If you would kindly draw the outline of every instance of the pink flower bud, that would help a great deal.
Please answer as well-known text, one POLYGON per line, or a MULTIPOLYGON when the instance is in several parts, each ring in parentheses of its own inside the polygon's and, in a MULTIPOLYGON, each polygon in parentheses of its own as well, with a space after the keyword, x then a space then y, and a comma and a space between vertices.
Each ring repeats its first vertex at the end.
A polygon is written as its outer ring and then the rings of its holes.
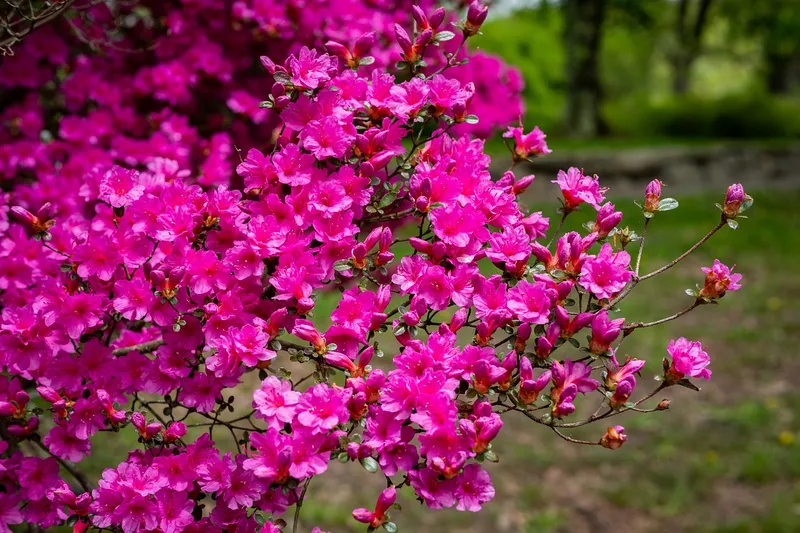
POLYGON ((524 192, 533 182, 536 176, 532 174, 522 178, 515 183, 512 188, 511 194, 518 195, 524 192))
POLYGON ((657 211, 661 196, 663 183, 657 179, 653 179, 647 186, 645 190, 645 198, 644 211, 651 213, 657 211))
POLYGON ((627 439, 627 437, 623 426, 618 425, 613 427, 609 427, 605 435, 600 440, 600 444, 604 447, 613 450, 615 450, 621 447, 627 439))
POLYGON ((53 404, 57 402, 62 401, 61 395, 53 389, 45 386, 41 386, 36 388, 37 391, 42 398, 49 402, 53 404))
POLYGON ((463 29, 465 37, 469 37, 477 34, 486 18, 488 13, 488 6, 484 5, 480 0, 474 0, 468 8, 467 19, 463 29))
POLYGON ((327 52, 345 61, 349 65, 352 58, 352 54, 350 52, 347 47, 342 44, 335 41, 327 41, 324 46, 327 52))
POLYGON ((404 57, 408 60, 414 53, 413 49, 413 45, 410 37, 406 31, 399 24, 395 24, 394 30, 396 39, 401 48, 403 52, 404 57))
POLYGON ((356 58, 360 59, 364 57, 370 50, 374 43, 376 38, 376 32, 369 32, 360 36, 356 41, 353 47, 353 54, 356 58))
POLYGON ((419 252, 427 255, 431 255, 432 251, 432 244, 427 241, 414 237, 409 238, 409 243, 413 249, 419 252))
POLYGON ((438 7, 440 8, 436 9, 429 19, 429 23, 431 28, 436 30, 440 27, 446 16, 446 10, 442 7, 438 7))
POLYGON ((182 422, 178 421, 170 424, 165 431, 163 435, 164 442, 168 443, 172 443, 181 438, 186 434, 187 430, 186 425, 182 422))
POLYGON ((413 5, 411 9, 412 11, 412 16, 419 28, 417 29, 421 30, 426 29, 430 27, 429 21, 421 8, 417 5, 413 5))
POLYGON ((449 324, 449 330, 454 333, 461 329, 465 325, 467 320, 468 310, 467 308, 460 308, 453 316, 449 324))
POLYGON ((743 188, 741 184, 732 184, 727 190, 724 207, 723 208, 723 217, 730 219, 735 219, 739 213, 742 205, 746 197, 743 188))
POLYGON ((327 344, 321 334, 318 331, 310 320, 301 319, 297 320, 291 333, 297 337, 310 343, 318 354, 322 355, 327 352, 327 344))
POLYGON ((287 308, 280 308, 272 313, 269 318, 265 332, 272 338, 276 337, 288 318, 289 312, 287 308))
POLYGON ((521 353, 525 351, 526 344, 530 337, 532 333, 532 329, 530 323, 521 323, 518 329, 514 346, 516 352, 521 353))
POLYGON ((4 401, 0 401, 0 416, 13 416, 16 412, 16 406, 10 402, 4 401))

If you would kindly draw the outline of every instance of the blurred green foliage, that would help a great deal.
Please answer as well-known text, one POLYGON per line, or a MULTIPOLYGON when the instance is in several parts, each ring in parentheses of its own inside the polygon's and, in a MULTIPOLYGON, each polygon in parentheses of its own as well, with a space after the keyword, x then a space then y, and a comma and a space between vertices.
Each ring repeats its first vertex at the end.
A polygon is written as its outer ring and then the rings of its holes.
MULTIPOLYGON (((608 0, 599 57, 602 98, 602 116, 610 136, 631 139, 650 138, 733 139, 800 138, 800 8, 800 4, 786 0, 766 0, 754 3, 741 0, 716 0, 712 2, 700 49, 690 68, 690 90, 685 94, 673 93, 674 58, 679 45, 675 32, 678 1, 656 0, 608 0)), ((538 125, 553 137, 564 137, 570 132, 565 122, 567 97, 565 40, 572 37, 560 2, 543 2, 488 21, 471 46, 500 56, 520 70, 525 81, 526 126, 538 125)))

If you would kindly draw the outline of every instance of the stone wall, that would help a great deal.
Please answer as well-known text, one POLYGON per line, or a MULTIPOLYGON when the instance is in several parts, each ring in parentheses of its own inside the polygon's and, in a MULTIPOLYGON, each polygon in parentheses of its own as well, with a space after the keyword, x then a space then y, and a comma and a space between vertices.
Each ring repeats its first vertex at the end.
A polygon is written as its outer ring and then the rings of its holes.
MULTIPOLYGON (((724 189, 730 183, 741 182, 747 190, 771 188, 800 188, 800 145, 772 146, 744 145, 731 144, 693 147, 662 147, 609 151, 593 149, 580 151, 561 151, 519 166, 514 170, 518 177, 532 172, 537 176, 534 193, 541 192, 554 194, 548 182, 556 177, 558 170, 574 166, 584 169, 585 174, 599 174, 602 183, 613 188, 615 195, 624 194, 639 195, 648 181, 656 177, 662 180, 670 189, 685 192, 724 189)), ((497 159, 492 168, 493 174, 502 174, 508 167, 508 160, 497 159)))

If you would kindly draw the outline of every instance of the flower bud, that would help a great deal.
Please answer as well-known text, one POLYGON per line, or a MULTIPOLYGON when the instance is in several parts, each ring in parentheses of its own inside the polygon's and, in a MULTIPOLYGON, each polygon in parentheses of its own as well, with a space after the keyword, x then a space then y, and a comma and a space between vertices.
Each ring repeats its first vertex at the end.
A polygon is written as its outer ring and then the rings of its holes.
POLYGON ((488 14, 488 6, 484 5, 480 0, 474 0, 470 5, 468 9, 467 18, 463 31, 465 37, 475 36, 479 31, 488 14))
POLYGON ((353 54, 356 58, 360 59, 364 57, 369 51, 375 42, 376 36, 375 32, 369 32, 360 36, 356 41, 353 47, 353 54))
POLYGON ((659 402, 659 403, 656 408, 658 411, 667 410, 670 408, 671 402, 669 399, 664 399, 659 402))
POLYGON ((617 226, 622 219, 624 213, 616 211, 613 203, 608 202, 602 206, 598 212, 596 220, 592 231, 598 234, 597 235, 598 239, 603 239, 617 226))
POLYGON ((657 211, 661 196, 663 183, 657 179, 653 179, 647 186, 645 190, 645 198, 644 211, 651 213, 657 211))
POLYGON ((512 187, 512 194, 518 195, 524 192, 533 182, 536 176, 532 174, 522 178, 515 183, 512 187))
POLYGON ((609 427, 605 435, 600 440, 600 444, 604 447, 613 450, 619 449, 627 439, 627 435, 625 433, 624 426, 619 426, 609 427))
POLYGON ((404 57, 408 60, 414 53, 413 49, 413 45, 409 35, 399 24, 395 24, 394 30, 396 39, 401 48, 403 52, 404 57))
POLYGON ((324 46, 327 52, 330 54, 340 58, 348 64, 348 66, 352 66, 350 64, 352 59, 352 55, 345 45, 334 41, 327 41, 324 46))
POLYGON ((446 10, 442 7, 438 7, 440 8, 436 9, 429 19, 429 23, 431 28, 437 30, 444 20, 446 15, 446 10))
POLYGON ((518 328, 515 342, 514 347, 515 351, 522 354, 525 350, 526 344, 529 339, 531 335, 532 331, 531 325, 528 323, 522 323, 518 328))
POLYGON ((745 198, 744 190, 741 184, 732 184, 727 190, 724 207, 723 208, 723 217, 727 219, 735 219, 738 215, 745 198))
POLYGON ((465 325, 467 321, 468 309, 466 308, 460 308, 453 316, 449 324, 450 331, 455 333, 465 325))

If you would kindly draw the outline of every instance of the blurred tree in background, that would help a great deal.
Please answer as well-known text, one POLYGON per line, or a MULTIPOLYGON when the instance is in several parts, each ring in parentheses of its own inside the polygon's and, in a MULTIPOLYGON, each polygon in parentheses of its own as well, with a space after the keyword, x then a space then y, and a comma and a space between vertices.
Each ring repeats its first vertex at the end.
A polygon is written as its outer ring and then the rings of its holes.
POLYGON ((525 79, 526 123, 537 124, 555 136, 586 137, 611 136, 656 142, 671 138, 800 138, 800 35, 800 0, 498 0, 496 14, 475 45, 502 56, 520 69, 525 79))

